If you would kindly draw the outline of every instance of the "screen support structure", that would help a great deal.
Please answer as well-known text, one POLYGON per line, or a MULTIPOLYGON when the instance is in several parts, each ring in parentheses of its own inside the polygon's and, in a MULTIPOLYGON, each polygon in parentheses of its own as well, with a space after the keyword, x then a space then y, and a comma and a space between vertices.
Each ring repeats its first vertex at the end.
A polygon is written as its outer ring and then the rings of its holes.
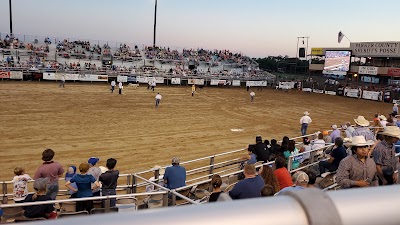
POLYGON ((308 48, 309 38, 311 37, 302 36, 304 37, 297 37, 297 41, 296 54, 296 60, 295 73, 297 73, 298 60, 299 54, 298 56, 299 48, 299 44, 301 38, 303 46, 305 45, 306 49, 305 50, 305 58, 307 62, 308 58, 308 48), (305 42, 306 39, 306 44, 305 42))

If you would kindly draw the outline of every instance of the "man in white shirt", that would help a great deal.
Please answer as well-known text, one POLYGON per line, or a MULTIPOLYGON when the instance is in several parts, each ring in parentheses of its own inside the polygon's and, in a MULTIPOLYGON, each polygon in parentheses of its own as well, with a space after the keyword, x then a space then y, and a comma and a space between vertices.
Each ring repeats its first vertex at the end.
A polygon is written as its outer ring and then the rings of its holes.
POLYGON ((393 106, 393 113, 395 113, 395 115, 398 115, 398 105, 396 102, 393 106))
POLYGON ((250 92, 251 102, 255 101, 254 100, 255 92, 253 91, 250 92))
POLYGON ((64 89, 65 85, 65 77, 63 74, 61 77, 61 84, 58 86, 61 87, 61 85, 64 89))
POLYGON ((305 110, 303 118, 302 116, 300 120, 301 128, 301 134, 302 136, 306 135, 307 130, 308 126, 312 121, 312 120, 309 115, 308 111, 306 111, 305 110))
POLYGON ((119 82, 119 94, 122 94, 123 84, 122 82, 119 82))
POLYGON ((111 92, 112 94, 115 88, 116 84, 115 80, 112 80, 111 83, 111 92))
POLYGON ((160 101, 162 98, 162 97, 158 92, 156 96, 155 95, 156 102, 155 106, 157 109, 158 105, 159 107, 160 101))
POLYGON ((151 86, 151 88, 154 92, 156 86, 156 82, 157 81, 153 80, 151 86))

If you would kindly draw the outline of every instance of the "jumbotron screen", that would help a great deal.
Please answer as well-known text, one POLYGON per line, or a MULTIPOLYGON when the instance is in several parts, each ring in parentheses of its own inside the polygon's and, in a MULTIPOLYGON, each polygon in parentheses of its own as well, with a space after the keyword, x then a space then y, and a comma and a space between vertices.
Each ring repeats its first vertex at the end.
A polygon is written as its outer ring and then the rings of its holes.
POLYGON ((325 61, 323 73, 325 74, 340 75, 346 75, 349 70, 350 66, 351 55, 351 51, 326 51, 325 56, 325 61))

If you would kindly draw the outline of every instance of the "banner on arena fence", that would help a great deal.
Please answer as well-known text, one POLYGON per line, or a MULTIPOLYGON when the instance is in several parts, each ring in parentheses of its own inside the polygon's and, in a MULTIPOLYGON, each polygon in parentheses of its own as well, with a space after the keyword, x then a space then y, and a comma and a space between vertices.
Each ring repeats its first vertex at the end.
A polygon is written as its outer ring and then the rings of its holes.
POLYGON ((400 68, 389 68, 387 74, 387 75, 392 76, 400 76, 400 68))
POLYGON ((246 81, 246 86, 251 87, 260 87, 264 86, 265 88, 267 85, 267 81, 246 81))
POLYGON ((384 93, 380 92, 368 91, 363 91, 362 98, 365 99, 373 100, 377 101, 381 101, 382 99, 382 94, 384 93))
POLYGON ((155 81, 158 85, 160 83, 163 84, 164 82, 164 77, 148 77, 147 80, 151 82, 155 81))
POLYGON ((10 78, 10 72, 0 72, 0 78, 10 78))
POLYGON ((222 80, 212 79, 211 78, 210 85, 214 86, 221 85, 226 85, 226 80, 222 80))
POLYGON ((278 87, 278 88, 283 89, 293 89, 295 84, 295 82, 279 82, 278 87))
POLYGON ((233 80, 232 82, 232 86, 236 86, 240 87, 241 85, 241 81, 239 80, 233 80))
POLYGON ((325 94, 330 95, 336 95, 336 92, 334 91, 325 91, 325 94))
POLYGON ((324 92, 324 90, 317 89, 313 89, 313 92, 316 93, 323 94, 324 92))
POLYGON ((204 79, 188 79, 188 84, 203 85, 204 85, 204 79))
POLYGON ((136 82, 137 80, 136 81, 136 76, 128 76, 127 78, 127 82, 136 82))
POLYGON ((179 78, 171 78, 171 84, 181 84, 181 79, 179 78))
POLYGON ((359 96, 359 89, 355 89, 345 88, 344 93, 345 96, 349 97, 358 98, 359 96))
POLYGON ((140 83, 148 83, 148 77, 144 76, 137 76, 136 79, 137 82, 140 83))
POLYGON ((43 79, 46 80, 56 80, 56 74, 54 73, 43 73, 43 79))
POLYGON ((108 75, 99 75, 89 74, 85 74, 83 75, 79 75, 79 80, 82 81, 103 81, 107 82, 108 80, 108 75))
POLYGON ((373 75, 377 75, 378 73, 378 67, 366 66, 359 66, 358 73, 360 74, 373 75))
POLYGON ((23 72, 17 71, 11 71, 10 74, 10 79, 23 79, 23 72))
POLYGON ((302 88, 302 91, 307 92, 312 92, 312 88, 302 88))
POLYGON ((123 76, 119 75, 118 77, 117 75, 117 82, 128 82, 128 76, 123 76))

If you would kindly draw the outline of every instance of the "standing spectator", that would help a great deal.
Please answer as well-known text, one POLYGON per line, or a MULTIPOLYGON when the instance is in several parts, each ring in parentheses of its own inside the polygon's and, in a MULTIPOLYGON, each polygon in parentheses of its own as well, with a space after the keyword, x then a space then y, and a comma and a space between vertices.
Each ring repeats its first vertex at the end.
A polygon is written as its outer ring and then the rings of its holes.
POLYGON ((61 165, 57 162, 52 161, 53 157, 54 157, 55 153, 52 149, 47 149, 43 151, 42 156, 43 163, 37 170, 34 176, 35 180, 39 178, 49 178, 49 183, 47 186, 47 194, 51 199, 55 200, 59 189, 59 185, 58 180, 60 176, 64 173, 64 170, 61 165))
POLYGON ((14 202, 16 203, 22 203, 28 194, 28 187, 27 182, 33 179, 27 174, 25 174, 25 172, 24 168, 20 167, 16 167, 14 170, 14 173, 15 175, 12 181, 13 183, 13 192, 14 202))
MULTIPOLYGON (((56 218, 56 214, 57 215, 54 211, 55 209, 53 204, 43 204, 39 205, 36 205, 23 207, 24 209, 24 216, 28 218, 41 218, 52 219, 56 218)), ((49 179, 47 178, 37 178, 39 179, 35 179, 33 186, 36 192, 32 194, 27 195, 24 201, 25 202, 33 202, 42 201, 53 200, 46 194, 47 186, 49 179)))
POLYGON ((263 165, 263 166, 259 172, 259 173, 261 177, 264 181, 265 185, 269 185, 273 187, 274 194, 280 190, 278 181, 275 175, 273 170, 272 169, 269 165, 263 165))
POLYGON ((116 84, 115 80, 112 80, 111 83, 111 92, 112 94, 115 89, 116 84))
POLYGON ((215 202, 217 201, 219 197, 222 192, 221 187, 222 183, 222 179, 218 174, 214 174, 211 181, 211 184, 213 188, 213 192, 211 194, 209 198, 209 202, 215 202))
POLYGON ((364 136, 353 136, 351 142, 347 145, 351 148, 353 155, 348 156, 341 161, 338 168, 336 180, 339 185, 343 188, 365 187, 378 185, 377 178, 377 174, 376 165, 372 159, 368 157, 368 146, 372 146, 373 142, 372 140, 366 141, 364 136))
POLYGON ((164 183, 168 189, 175 189, 181 187, 186 186, 186 169, 178 164, 180 164, 180 159, 177 157, 173 157, 172 160, 172 166, 166 168, 166 170, 163 179, 164 179, 164 183))
POLYGON ((255 93, 256 92, 252 91, 250 93, 251 102, 253 102, 254 101, 255 93))
POLYGON ((393 108, 392 110, 395 115, 398 115, 398 104, 396 103, 394 103, 393 108))
MULTIPOLYGON (((75 197, 78 198, 93 197, 92 188, 92 183, 94 183, 96 188, 100 186, 99 185, 95 178, 91 175, 86 173, 89 169, 89 164, 87 163, 81 163, 79 167, 80 174, 76 174, 72 179, 65 184, 66 187, 76 193, 75 197), (77 189, 71 186, 71 183, 76 183, 77 187, 77 189)), ((85 210, 89 212, 93 208, 93 204, 92 200, 87 200, 89 201, 78 201, 76 205, 76 211, 83 211, 85 210)))
POLYGON ((156 101, 155 106, 157 109, 159 105, 162 98, 162 97, 158 92, 157 95, 155 97, 156 101))
POLYGON ((121 82, 119 82, 118 86, 119 84, 119 94, 122 94, 123 87, 123 83, 121 82))
POLYGON ((309 115, 308 111, 306 111, 305 110, 303 118, 302 116, 300 120, 301 128, 301 135, 303 136, 307 134, 307 130, 308 126, 312 121, 312 120, 309 115))
POLYGON ((275 161, 275 164, 276 168, 274 172, 275 175, 278 181, 280 190, 281 190, 286 187, 292 186, 293 184, 291 177, 289 172, 285 166, 285 159, 281 157, 277 157, 275 161))
POLYGON ((320 161, 319 164, 320 175, 324 174, 327 168, 329 172, 337 171, 336 170, 338 169, 340 161, 346 157, 347 155, 346 150, 343 145, 343 140, 341 137, 337 137, 335 140, 335 145, 330 155, 330 158, 326 161, 320 161))
POLYGON ((61 75, 61 84, 58 86, 61 87, 61 85, 64 89, 65 85, 65 75, 63 75, 65 74, 61 75))
MULTIPOLYGON (((114 169, 116 165, 117 161, 117 160, 113 158, 109 158, 108 160, 107 158, 106 166, 108 169, 106 172, 100 175, 99 180, 102 184, 102 196, 116 195, 116 191, 117 183, 119 175, 119 171, 114 169)), ((116 203, 116 199, 112 198, 114 199, 110 199, 110 207, 114 207, 116 203)))
MULTIPOLYGON (((65 177, 65 181, 67 182, 71 180, 76 174, 76 168, 75 166, 71 166, 69 167, 68 167, 65 177)), ((71 183, 71 186, 75 188, 76 190, 77 188, 77 187, 75 183, 71 183)), ((71 190, 69 190, 69 194, 73 197, 72 195, 76 192, 74 192, 71 190)))
POLYGON ((400 134, 400 128, 396 126, 387 126, 384 132, 380 134, 384 136, 384 140, 378 143, 375 148, 373 152, 373 158, 376 164, 376 167, 379 179, 379 185, 389 185, 397 183, 397 175, 395 172, 398 168, 399 160, 395 156, 396 152, 395 151, 395 143, 399 142, 400 134))
POLYGON ((340 131, 337 126, 338 125, 333 125, 331 126, 333 130, 330 135, 331 139, 332 139, 332 143, 334 143, 337 137, 341 137, 341 135, 340 131))
POLYGON ((366 141, 371 140, 375 142, 376 140, 374 133, 367 127, 370 125, 370 122, 367 120, 362 116, 358 116, 358 118, 353 120, 355 121, 355 122, 358 126, 354 131, 352 134, 353 138, 355 136, 364 136, 366 141))
MULTIPOLYGON (((101 169, 99 167, 95 167, 99 160, 99 158, 93 157, 92 157, 88 159, 88 163, 90 168, 89 169, 87 173, 88 174, 92 175, 96 180, 98 183, 99 179, 99 178, 102 173, 101 169)), ((92 188, 93 196, 100 196, 100 187, 94 188, 93 186, 92 188)))
POLYGON ((245 179, 238 182, 229 193, 230 197, 233 199, 243 199, 250 198, 261 197, 261 190, 264 186, 264 182, 260 176, 256 175, 256 170, 254 165, 252 164, 249 164, 245 165, 244 170, 245 179))

